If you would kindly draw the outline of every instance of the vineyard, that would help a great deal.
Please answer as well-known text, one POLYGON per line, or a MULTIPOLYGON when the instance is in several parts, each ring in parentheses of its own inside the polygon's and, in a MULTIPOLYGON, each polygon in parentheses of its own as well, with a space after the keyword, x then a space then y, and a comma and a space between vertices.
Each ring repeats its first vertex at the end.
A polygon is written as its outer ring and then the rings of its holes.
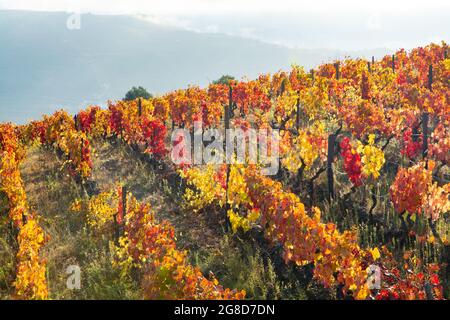
POLYGON ((180 89, 155 98, 108 102, 108 108, 90 106, 73 116, 62 110, 25 125, 0 124, 0 298, 5 299, 311 299, 450 299, 450 62, 446 43, 407 50, 401 50, 380 60, 349 59, 323 64, 308 72, 295 64, 290 71, 262 75, 256 79, 180 89), (176 146, 183 138, 171 139, 172 131, 182 128, 194 135, 194 122, 201 122, 202 130, 238 128, 245 132, 251 128, 266 130, 278 140, 279 169, 276 175, 262 175, 259 164, 174 164, 171 158, 172 141, 176 146), (78 292, 66 289, 66 266, 81 264, 82 285, 78 292))

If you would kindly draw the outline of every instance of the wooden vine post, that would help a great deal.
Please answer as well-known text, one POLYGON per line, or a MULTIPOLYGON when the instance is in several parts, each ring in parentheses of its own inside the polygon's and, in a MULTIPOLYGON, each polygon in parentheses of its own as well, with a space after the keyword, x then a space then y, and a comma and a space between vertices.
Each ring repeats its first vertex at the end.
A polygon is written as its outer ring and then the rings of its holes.
MULTIPOLYGON (((82 162, 83 158, 84 141, 84 140, 85 139, 81 138, 80 149, 80 159, 82 162)), ((80 172, 77 176, 79 177, 79 179, 83 192, 86 192, 85 187, 83 181, 83 177, 81 173, 80 172)))
POLYGON ((283 95, 284 91, 285 93, 286 84, 287 80, 284 78, 281 83, 280 89, 279 96, 283 95))
POLYGON ((118 214, 117 212, 114 216, 114 223, 115 229, 114 227, 115 235, 115 239, 118 244, 120 237, 123 233, 123 222, 126 216, 127 208, 127 188, 128 187, 124 186, 122 188, 122 192, 121 199, 118 200, 122 202, 122 224, 119 223, 118 218, 118 214))
POLYGON ((328 144, 327 165, 327 172, 328 192, 329 200, 334 199, 335 194, 334 193, 334 189, 333 170, 332 165, 334 157, 334 147, 336 138, 335 134, 330 134, 328 138, 328 144))
POLYGON ((433 68, 431 64, 429 65, 428 82, 428 88, 431 92, 432 91, 433 75, 433 68))
POLYGON ((371 64, 368 60, 367 65, 369 74, 370 73, 372 73, 371 66, 371 64))
MULTIPOLYGON (((361 95, 362 99, 369 99, 369 80, 368 75, 364 72, 362 73, 361 86, 361 95)), ((370 64, 369 66, 369 73, 370 71, 370 64)))
POLYGON ((138 98, 138 117, 141 117, 142 113, 142 103, 141 98, 138 98))
POLYGON ((78 119, 78 115, 74 115, 74 120, 75 130, 78 131, 79 129, 78 119))
MULTIPOLYGON (((422 115, 422 134, 423 132, 422 155, 423 159, 426 159, 428 155, 428 142, 429 130, 428 126, 429 120, 429 113, 425 111, 422 115)), ((431 92, 432 90, 433 74, 433 68, 431 64, 429 65, 428 82, 428 88, 431 92)))
MULTIPOLYGON (((230 206, 228 202, 229 198, 228 189, 229 180, 230 176, 230 164, 227 162, 232 160, 228 159, 226 145, 226 143, 229 137, 228 136, 228 132, 230 128, 230 118, 232 107, 233 102, 232 95, 232 87, 233 86, 229 85, 229 104, 224 106, 224 123, 225 133, 224 148, 225 152, 226 172, 226 199, 225 208, 226 210, 225 215, 226 218, 227 216, 229 209, 230 211, 230 206)), ((225 221, 227 221, 227 225, 229 228, 229 219, 225 218, 225 221)))
POLYGON ((340 78, 339 62, 337 62, 333 65, 335 66, 335 70, 336 80, 339 80, 340 78))
POLYGON ((375 61, 375 59, 373 55, 372 57, 372 65, 374 65, 375 61))
POLYGON ((393 54, 392 57, 392 70, 395 74, 395 54, 393 54))
MULTIPOLYGON (((125 185, 122 189, 122 219, 124 220, 126 216, 127 210, 127 188, 125 185)), ((120 235, 122 232, 122 224, 119 228, 120 235)))
POLYGON ((85 139, 81 138, 80 149, 80 156, 81 160, 83 158, 83 154, 84 140, 85 139))
POLYGON ((300 90, 297 90, 297 94, 296 109, 296 127, 298 131, 300 127, 300 90))
POLYGON ((314 84, 315 78, 314 69, 311 69, 310 72, 312 81, 314 84))

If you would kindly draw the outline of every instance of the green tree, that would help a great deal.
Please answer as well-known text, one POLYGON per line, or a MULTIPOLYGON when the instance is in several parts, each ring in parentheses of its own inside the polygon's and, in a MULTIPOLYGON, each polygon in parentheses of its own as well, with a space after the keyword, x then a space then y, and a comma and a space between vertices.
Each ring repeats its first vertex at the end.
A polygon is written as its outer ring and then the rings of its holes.
POLYGON ((213 81, 213 84, 224 84, 228 85, 230 82, 235 80, 235 78, 233 76, 229 75, 223 75, 217 80, 213 81))
POLYGON ((137 87, 135 87, 133 86, 126 94, 124 100, 127 101, 136 100, 134 99, 140 98, 149 99, 153 97, 146 89, 141 86, 137 87))

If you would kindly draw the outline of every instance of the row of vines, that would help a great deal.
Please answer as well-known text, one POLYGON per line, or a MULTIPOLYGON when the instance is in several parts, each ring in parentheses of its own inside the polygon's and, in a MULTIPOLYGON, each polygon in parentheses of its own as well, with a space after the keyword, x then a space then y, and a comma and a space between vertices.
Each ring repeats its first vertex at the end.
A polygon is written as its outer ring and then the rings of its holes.
MULTIPOLYGON (((9 126, 24 146, 36 140, 42 144, 55 147, 65 155, 72 175, 83 184, 89 180, 92 166, 90 140, 106 138, 120 139, 137 150, 150 156, 151 161, 165 164, 169 169, 177 172, 187 185, 180 203, 194 214, 206 214, 211 210, 223 211, 234 233, 260 229, 269 243, 282 246, 284 261, 299 266, 312 265, 314 278, 328 288, 337 288, 338 296, 360 299, 439 299, 444 297, 443 286, 448 285, 449 240, 448 213, 450 209, 449 193, 450 129, 450 61, 447 57, 447 44, 415 48, 410 52, 401 50, 380 60, 348 59, 322 65, 307 73, 300 67, 247 81, 231 81, 226 84, 210 84, 207 88, 191 87, 146 100, 109 102, 107 110, 93 105, 71 117, 64 110, 22 126, 9 126), (275 177, 265 177, 258 172, 260 165, 230 164, 193 166, 189 164, 175 165, 168 158, 170 147, 170 129, 185 128, 194 132, 194 122, 201 122, 204 128, 239 128, 245 132, 250 128, 265 129, 279 140, 280 169, 275 177), (375 286, 366 279, 373 265, 380 269, 380 286, 375 286)), ((155 223, 149 207, 130 198, 130 208, 122 213, 109 209, 117 224, 125 223, 125 230, 119 244, 122 268, 145 268, 144 285, 147 298, 242 298, 244 294, 219 287, 216 280, 207 280, 186 263, 186 254, 176 250, 170 225, 155 223), (157 277, 162 271, 175 273, 175 279, 184 283, 179 292, 157 277), (155 247, 155 243, 163 243, 163 248, 155 247)), ((6 142, 0 142, 1 147, 8 152, 6 142)))

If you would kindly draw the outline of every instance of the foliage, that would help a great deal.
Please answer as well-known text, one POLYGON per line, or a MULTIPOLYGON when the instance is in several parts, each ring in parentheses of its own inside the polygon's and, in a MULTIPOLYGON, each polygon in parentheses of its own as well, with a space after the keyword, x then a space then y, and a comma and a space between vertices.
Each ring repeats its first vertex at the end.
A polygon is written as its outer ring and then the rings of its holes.
POLYGON ((236 80, 235 79, 233 76, 227 75, 223 75, 217 80, 213 81, 213 84, 219 84, 228 85, 232 82, 236 80))
POLYGON ((137 87, 133 86, 126 94, 124 98, 125 101, 131 101, 136 99, 139 98, 149 99, 153 97, 152 96, 146 89, 141 86, 137 87))

